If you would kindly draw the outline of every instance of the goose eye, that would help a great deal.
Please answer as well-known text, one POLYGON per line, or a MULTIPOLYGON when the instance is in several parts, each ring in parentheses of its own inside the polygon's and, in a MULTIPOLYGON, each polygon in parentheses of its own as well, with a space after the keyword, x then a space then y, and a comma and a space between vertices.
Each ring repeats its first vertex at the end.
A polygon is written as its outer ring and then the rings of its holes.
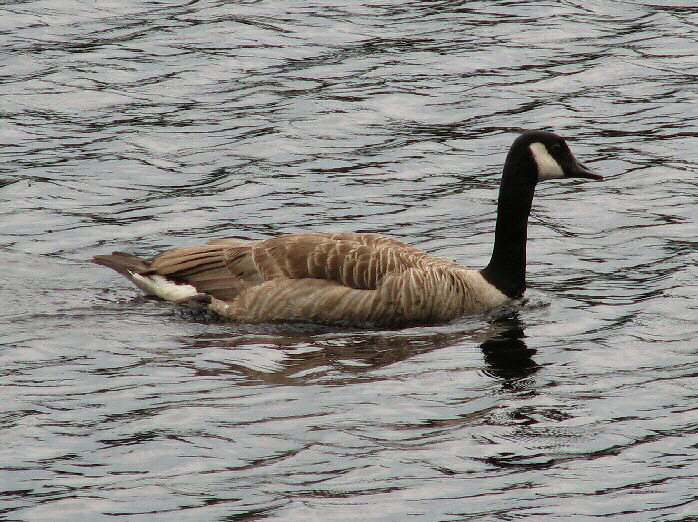
POLYGON ((551 149, 556 152, 558 152, 562 151, 562 145, 560 142, 556 142, 551 145, 551 149))

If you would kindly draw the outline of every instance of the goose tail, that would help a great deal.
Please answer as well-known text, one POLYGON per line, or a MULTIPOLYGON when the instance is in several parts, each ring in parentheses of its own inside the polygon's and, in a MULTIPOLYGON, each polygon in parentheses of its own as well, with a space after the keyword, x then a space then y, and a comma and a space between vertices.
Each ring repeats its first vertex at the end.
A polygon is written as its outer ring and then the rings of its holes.
POLYGON ((150 263, 143 259, 133 255, 121 252, 114 252, 110 255, 98 255, 93 257, 93 262, 100 265, 105 266, 112 269, 130 279, 133 273, 139 274, 150 270, 150 263))
POLYGON ((114 252, 110 255, 98 255, 93 258, 93 262, 112 269, 129 279, 133 284, 149 295, 156 296, 164 300, 177 303, 185 303, 199 296, 205 297, 204 294, 199 294, 196 288, 188 284, 175 281, 156 273, 150 262, 133 255, 121 252, 114 252))

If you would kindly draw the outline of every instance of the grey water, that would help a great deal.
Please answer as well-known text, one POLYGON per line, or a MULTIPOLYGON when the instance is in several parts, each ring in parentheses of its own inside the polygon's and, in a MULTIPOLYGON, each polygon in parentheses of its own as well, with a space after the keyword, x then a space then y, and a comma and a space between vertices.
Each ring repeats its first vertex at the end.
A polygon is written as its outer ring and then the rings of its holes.
POLYGON ((38 521, 374 520, 379 521, 532 520, 696 520, 698 503, 698 4, 689 0, 381 1, 8 1, 0 9, 0 519, 38 521), (257 239, 295 232, 360 231, 386 234, 472 267, 484 266, 491 251, 499 175, 508 147, 521 129, 552 129, 566 137, 578 158, 607 179, 601 184, 571 180, 539 184, 529 227, 528 301, 518 307, 440 325, 394 330, 343 329, 300 325, 240 325, 216 321, 140 295, 126 280, 88 260, 116 249, 150 257, 163 249, 225 237, 257 239))

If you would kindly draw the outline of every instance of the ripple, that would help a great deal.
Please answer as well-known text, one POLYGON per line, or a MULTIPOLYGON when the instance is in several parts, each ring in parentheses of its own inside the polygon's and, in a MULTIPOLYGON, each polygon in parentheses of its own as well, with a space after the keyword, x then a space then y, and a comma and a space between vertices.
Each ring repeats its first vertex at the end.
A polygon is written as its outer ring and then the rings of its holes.
POLYGON ((0 517, 37 520, 376 519, 458 520, 507 518, 689 520, 697 510, 695 475, 696 255, 696 8, 680 2, 338 2, 330 3, 259 2, 168 5, 110 2, 90 11, 75 3, 12 2, 0 7, 2 124, 0 139, 1 367, 3 382, 0 517), (111 249, 144 254, 217 237, 265 238, 288 232, 361 230, 388 234, 473 267, 483 266, 490 255, 500 170, 513 135, 526 128, 553 128, 569 138, 577 155, 607 179, 602 185, 567 182, 539 186, 529 227, 527 300, 486 315, 428 328, 362 331, 302 325, 233 325, 140 297, 122 281, 86 261, 111 249))

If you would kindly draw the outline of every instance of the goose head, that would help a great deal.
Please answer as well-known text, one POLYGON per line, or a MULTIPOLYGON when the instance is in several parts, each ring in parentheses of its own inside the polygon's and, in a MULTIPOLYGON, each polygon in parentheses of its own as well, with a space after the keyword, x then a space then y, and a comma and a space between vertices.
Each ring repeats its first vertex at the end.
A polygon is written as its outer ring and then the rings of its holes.
POLYGON ((602 176, 595 174, 577 160, 562 137, 554 133, 542 131, 527 131, 520 135, 514 142, 510 149, 504 166, 498 201, 494 246, 491 260, 487 267, 481 272, 485 279, 510 298, 520 297, 525 289, 527 227, 536 185, 539 181, 569 178, 583 178, 593 180, 603 180, 602 176))
POLYGON ((510 167, 523 164, 529 176, 529 181, 535 185, 539 181, 568 178, 583 178, 600 181, 603 177, 591 171, 576 159, 564 139, 555 133, 543 131, 528 131, 521 134, 514 142, 507 158, 507 163, 510 167))

